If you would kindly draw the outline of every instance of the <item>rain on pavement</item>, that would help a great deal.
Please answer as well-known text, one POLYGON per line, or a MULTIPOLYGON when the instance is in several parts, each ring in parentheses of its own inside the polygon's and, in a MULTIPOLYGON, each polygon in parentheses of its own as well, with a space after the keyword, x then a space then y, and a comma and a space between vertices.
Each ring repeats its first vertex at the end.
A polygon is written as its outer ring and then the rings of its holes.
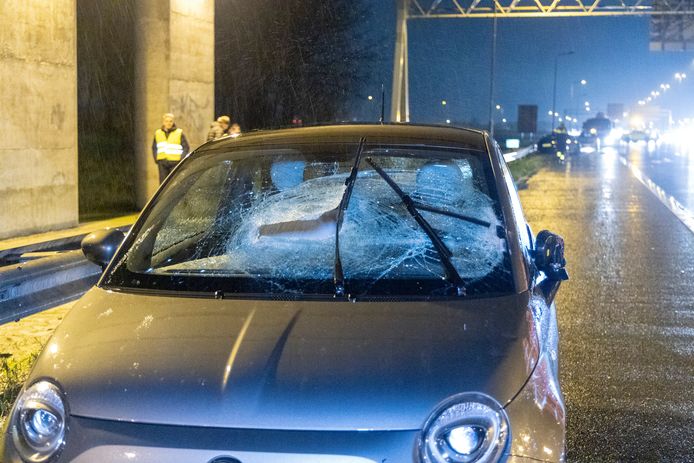
POLYGON ((538 173, 520 193, 525 213, 535 233, 547 227, 565 238, 567 266, 571 279, 563 285, 557 298, 557 309, 560 332, 560 376, 567 406, 568 461, 694 461, 694 293, 691 286, 694 269, 694 236, 620 161, 615 151, 569 157, 564 164, 554 164, 538 173))

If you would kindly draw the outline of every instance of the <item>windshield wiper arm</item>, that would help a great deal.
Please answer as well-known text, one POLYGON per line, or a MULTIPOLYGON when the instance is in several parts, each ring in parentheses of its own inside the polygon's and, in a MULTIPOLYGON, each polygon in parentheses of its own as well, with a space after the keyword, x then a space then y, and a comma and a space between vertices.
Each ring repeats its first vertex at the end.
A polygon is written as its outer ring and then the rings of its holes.
POLYGON ((444 209, 418 202, 414 200, 414 204, 416 208, 430 212, 448 216, 489 228, 491 225, 491 223, 487 221, 473 217, 468 216, 444 209))
POLYGON ((348 206, 357 176, 365 141, 365 136, 360 139, 355 160, 349 175, 345 181, 346 187, 341 200, 338 206, 336 220, 335 243, 334 278, 335 296, 345 296, 344 276, 339 248, 339 234, 343 222, 344 212, 348 206))
POLYGON ((466 294, 465 285, 464 281, 457 271, 451 260, 452 254, 450 250, 437 234, 431 226, 419 212, 416 204, 413 199, 400 188, 397 184, 379 165, 374 162, 372 158, 368 157, 365 161, 372 166, 376 172, 380 175, 399 197, 405 206, 408 212, 420 226, 427 235, 439 256, 442 262, 448 281, 455 285, 457 291, 457 295, 462 296, 466 294))

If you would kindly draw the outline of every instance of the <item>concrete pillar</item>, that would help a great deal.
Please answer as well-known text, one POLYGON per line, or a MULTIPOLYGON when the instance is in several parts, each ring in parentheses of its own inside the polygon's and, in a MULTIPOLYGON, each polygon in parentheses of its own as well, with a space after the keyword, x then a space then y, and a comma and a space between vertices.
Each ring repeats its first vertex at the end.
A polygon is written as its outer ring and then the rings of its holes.
POLYGON ((77 101, 75 0, 0 0, 0 133, 0 239, 4 238, 76 225, 78 218, 77 169, 77 101))
POLYGON ((137 23, 135 74, 136 78, 135 111, 136 139, 137 198, 138 206, 142 207, 158 187, 158 172, 151 153, 151 148, 154 131, 160 126, 162 113, 171 112, 176 116, 176 125, 183 129, 192 149, 204 142, 210 122, 214 119, 214 0, 138 0, 136 13, 137 23))

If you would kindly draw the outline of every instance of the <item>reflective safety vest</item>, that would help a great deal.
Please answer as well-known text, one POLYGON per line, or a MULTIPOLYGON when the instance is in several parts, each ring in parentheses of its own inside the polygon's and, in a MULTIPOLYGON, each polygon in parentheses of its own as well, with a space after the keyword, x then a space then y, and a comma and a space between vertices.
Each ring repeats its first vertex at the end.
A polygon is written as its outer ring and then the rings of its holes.
POLYGON ((182 129, 178 128, 168 133, 168 135, 161 129, 157 129, 155 133, 156 148, 157 152, 156 159, 158 161, 163 160, 176 162, 180 161, 183 153, 183 148, 181 143, 182 135, 182 129))

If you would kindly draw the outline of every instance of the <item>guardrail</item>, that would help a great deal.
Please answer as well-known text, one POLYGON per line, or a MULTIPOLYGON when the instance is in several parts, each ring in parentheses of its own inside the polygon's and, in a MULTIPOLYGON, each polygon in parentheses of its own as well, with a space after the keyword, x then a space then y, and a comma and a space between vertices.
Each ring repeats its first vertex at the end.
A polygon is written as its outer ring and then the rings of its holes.
POLYGON ((515 161, 535 152, 537 149, 537 145, 533 144, 526 147, 520 149, 516 151, 507 153, 504 154, 504 159, 507 163, 510 162, 515 161))
POLYGON ((85 259, 80 249, 71 251, 59 252, 51 256, 16 264, 0 267, 0 324, 16 320, 46 309, 77 299, 96 283, 101 272, 101 268, 85 259))
MULTIPOLYGON (((21 245, 0 249, 0 325, 78 299, 97 282, 101 272, 100 267, 88 261, 80 249, 80 243, 90 225, 75 228, 72 235, 62 232, 53 233, 57 238, 40 235, 38 240, 20 240, 21 245)), ((114 227, 124 232, 128 231, 133 222, 129 224, 114 227)), ((93 224, 94 230, 103 228, 101 222, 93 224)))
MULTIPOLYGON (((0 248, 0 266, 8 264, 12 264, 20 261, 22 255, 29 253, 33 253, 63 251, 79 249, 81 241, 88 233, 103 228, 96 224, 94 228, 87 231, 81 231, 73 234, 51 239, 42 239, 38 241, 16 245, 4 249, 0 248)), ((132 224, 127 225, 113 227, 125 232, 126 234, 132 224)))

